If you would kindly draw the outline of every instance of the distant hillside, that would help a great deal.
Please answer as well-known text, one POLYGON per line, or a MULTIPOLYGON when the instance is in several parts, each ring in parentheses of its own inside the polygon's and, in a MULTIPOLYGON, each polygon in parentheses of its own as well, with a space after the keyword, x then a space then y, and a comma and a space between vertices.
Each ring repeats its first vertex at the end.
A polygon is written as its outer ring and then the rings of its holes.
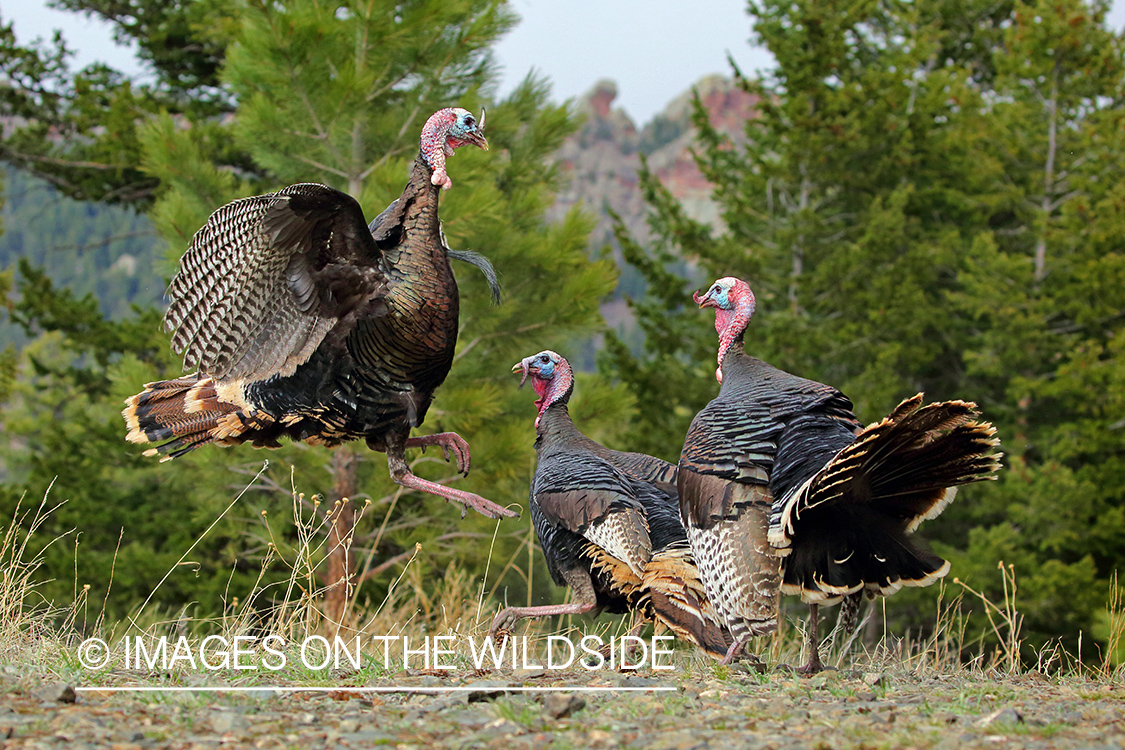
MULTIPOLYGON (((683 93, 639 131, 625 112, 611 107, 617 93, 614 81, 602 80, 580 99, 579 107, 588 117, 582 129, 566 141, 557 155, 573 180, 559 196, 549 217, 558 219, 575 204, 580 204, 601 218, 591 241, 599 246, 612 240, 606 204, 621 215, 635 236, 642 239, 649 237, 645 220, 646 212, 637 182, 641 153, 647 157, 650 168, 681 202, 692 217, 719 227, 721 223, 717 207, 710 199, 710 187, 696 166, 689 151, 695 135, 691 120, 691 91, 683 93)), ((732 80, 719 76, 708 76, 695 85, 715 127, 739 142, 744 141, 744 122, 755 116, 757 98, 734 87, 732 80)))
MULTIPOLYGON (((695 134, 691 119, 692 91, 684 92, 640 131, 622 110, 611 107, 617 92, 613 81, 602 80, 578 102, 587 119, 582 129, 564 143, 557 156, 572 177, 569 186, 560 194, 548 217, 558 219, 577 203, 599 218, 591 239, 592 250, 613 244, 612 227, 606 205, 620 215, 634 237, 644 242, 652 236, 646 221, 648 213, 637 181, 641 154, 646 156, 650 169, 683 205, 689 216, 720 230, 722 223, 718 207, 710 198, 710 187, 689 153, 695 134)), ((757 114, 757 98, 736 88, 732 80, 720 76, 708 76, 695 85, 714 126, 738 143, 745 141, 744 124, 757 114)), ((618 300, 602 306, 609 325, 618 329, 630 327, 624 304, 618 300)), ((623 268, 619 291, 633 296, 643 291, 640 279, 629 268, 623 268)))
MULTIPOLYGON (((54 283, 69 288, 80 297, 93 292, 107 316, 118 317, 128 314, 133 304, 149 307, 162 301, 165 284, 162 274, 153 267, 162 260, 163 244, 146 217, 119 207, 76 201, 62 196, 47 183, 15 170, 7 169, 0 173, 3 182, 2 231, 0 235, 0 269, 14 268, 20 258, 25 258, 35 266, 45 268, 54 283)), ((0 326, 0 350, 8 343, 22 339, 5 320, 0 326)))

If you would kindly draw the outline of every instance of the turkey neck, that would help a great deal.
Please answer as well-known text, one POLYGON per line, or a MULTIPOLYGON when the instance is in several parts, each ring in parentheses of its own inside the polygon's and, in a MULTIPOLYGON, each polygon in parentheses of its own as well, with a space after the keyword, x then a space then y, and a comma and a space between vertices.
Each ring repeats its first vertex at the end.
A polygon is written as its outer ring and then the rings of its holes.
POLYGON ((720 394, 727 389, 728 383, 732 380, 730 376, 745 369, 752 359, 744 350, 744 333, 739 333, 732 341, 724 354, 720 367, 723 376, 720 388, 720 394))
POLYGON ((384 252, 385 273, 390 283, 386 300, 390 314, 379 321, 389 329, 390 337, 384 340, 395 342, 395 351, 386 353, 389 367, 417 386, 434 388, 444 380, 452 363, 458 327, 459 299, 456 283, 441 236, 438 209, 440 188, 431 183, 432 170, 419 151, 407 185, 400 199, 406 202, 402 218, 402 236, 396 246, 384 252))
POLYGON ((585 444, 591 441, 579 432, 573 423, 566 403, 561 401, 553 404, 546 409, 540 418, 537 433, 536 448, 539 455, 549 454, 557 448, 564 446, 573 447, 577 444, 585 444))
POLYGON ((559 401, 551 405, 541 416, 537 430, 536 448, 539 458, 557 452, 585 450, 603 457, 609 452, 604 447, 587 437, 575 427, 569 413, 566 401, 559 401))

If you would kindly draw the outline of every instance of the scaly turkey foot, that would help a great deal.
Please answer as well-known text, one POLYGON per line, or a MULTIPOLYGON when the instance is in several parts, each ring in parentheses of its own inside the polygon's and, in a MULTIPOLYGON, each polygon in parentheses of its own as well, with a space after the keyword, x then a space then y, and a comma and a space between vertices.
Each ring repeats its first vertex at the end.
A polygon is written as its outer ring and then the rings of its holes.
POLYGON ((396 475, 392 473, 392 479, 397 483, 409 489, 417 490, 442 497, 448 500, 459 503, 463 506, 462 517, 469 508, 489 518, 498 519, 504 517, 519 518, 519 513, 500 506, 476 494, 452 488, 426 480, 407 471, 396 475))
POLYGON ((767 670, 767 664, 754 654, 745 653, 738 658, 731 666, 745 672, 756 672, 763 675, 767 670))
POLYGON ((583 614, 591 611, 596 607, 596 603, 592 601, 588 603, 581 602, 559 605, 551 605, 532 607, 509 607, 498 613, 494 619, 490 628, 490 636, 495 638, 502 633, 506 635, 511 633, 519 621, 526 618, 534 618, 558 615, 583 614))
POLYGON ((817 674, 827 669, 822 663, 817 652, 814 651, 807 663, 797 669, 797 673, 804 676, 809 676, 817 674))
POLYGON ((735 639, 724 657, 720 662, 720 665, 727 666, 734 662, 739 656, 743 648, 745 641, 743 640, 735 639))
POLYGON ((490 627, 489 636, 498 643, 502 643, 504 639, 512 635, 517 624, 522 618, 518 613, 516 608, 506 608, 497 614, 490 627))
POLYGON ((422 448, 424 454, 427 446, 436 445, 441 447, 445 460, 450 461, 451 451, 456 458, 458 472, 466 476, 469 472, 471 459, 469 447, 466 441, 457 434, 452 432, 444 432, 431 435, 408 438, 405 444, 405 448, 422 448))

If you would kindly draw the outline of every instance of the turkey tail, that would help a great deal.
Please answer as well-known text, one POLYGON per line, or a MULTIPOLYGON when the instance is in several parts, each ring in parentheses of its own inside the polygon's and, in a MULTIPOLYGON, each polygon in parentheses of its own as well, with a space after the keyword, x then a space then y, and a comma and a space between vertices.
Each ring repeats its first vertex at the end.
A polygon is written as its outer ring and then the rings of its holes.
POLYGON ((128 429, 126 438, 129 442, 142 444, 163 443, 143 452, 147 457, 162 454, 161 462, 176 458, 203 444, 214 442, 222 443, 243 432, 245 428, 238 406, 220 401, 216 383, 210 378, 200 378, 197 374, 171 380, 147 383, 144 391, 127 399, 122 414, 128 429))
POLYGON ((502 300, 502 292, 496 271, 488 258, 479 253, 471 251, 450 250, 446 251, 449 258, 465 262, 475 266, 483 273, 489 286, 492 301, 494 305, 500 305, 502 300))
POLYGON ((917 546, 906 537, 924 521, 938 516, 953 499, 957 486, 996 478, 1002 454, 993 450, 999 443, 991 423, 974 421, 979 414, 974 403, 959 400, 923 405, 921 393, 899 405, 887 418, 864 429, 821 470, 773 508, 768 539, 786 559, 782 592, 800 595, 809 602, 833 602, 863 589, 888 595, 902 586, 926 586, 948 573, 949 562, 917 546))
POLYGON ((646 568, 643 577, 644 593, 641 604, 645 598, 651 605, 653 617, 668 628, 678 637, 693 643, 717 658, 723 658, 732 643, 730 632, 720 624, 720 617, 708 599, 688 545, 680 543, 655 553, 646 568))

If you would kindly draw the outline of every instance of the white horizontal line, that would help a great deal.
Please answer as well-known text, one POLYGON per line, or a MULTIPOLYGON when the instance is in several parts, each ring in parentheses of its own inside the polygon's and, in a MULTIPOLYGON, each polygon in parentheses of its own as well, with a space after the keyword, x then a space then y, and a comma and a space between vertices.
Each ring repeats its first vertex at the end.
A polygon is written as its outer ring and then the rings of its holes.
POLYGON ((118 686, 114 687, 75 687, 75 692, 266 692, 301 692, 403 693, 480 692, 609 692, 678 691, 676 686, 658 686, 646 687, 632 686, 610 687, 522 686, 460 686, 438 687, 405 686, 367 687, 339 686, 335 687, 275 686, 244 687, 206 686, 166 687, 118 686))

